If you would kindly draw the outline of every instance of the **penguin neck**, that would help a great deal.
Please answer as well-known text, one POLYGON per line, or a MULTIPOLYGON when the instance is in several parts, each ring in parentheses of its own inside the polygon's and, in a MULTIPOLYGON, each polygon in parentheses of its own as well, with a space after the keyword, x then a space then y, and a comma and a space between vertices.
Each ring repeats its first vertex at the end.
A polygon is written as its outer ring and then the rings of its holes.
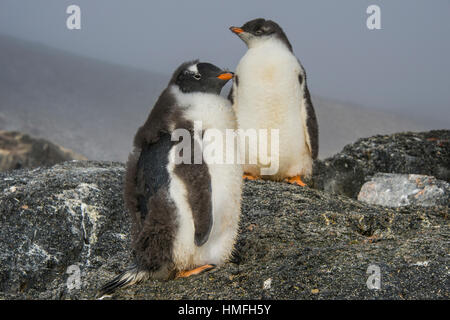
POLYGON ((252 49, 264 49, 278 47, 278 48, 286 50, 292 52, 292 48, 286 44, 283 40, 275 36, 272 36, 274 37, 259 39, 254 39, 248 43, 248 46, 249 50, 252 49))
POLYGON ((219 105, 227 106, 230 102, 222 96, 216 94, 203 92, 192 92, 188 93, 182 92, 178 86, 172 85, 170 88, 171 93, 173 94, 180 107, 186 108, 197 105, 197 104, 219 105))
POLYGON ((176 86, 171 86, 170 91, 174 95, 177 104, 181 109, 185 118, 190 121, 201 121, 203 130, 212 128, 219 129, 235 129, 235 116, 232 110, 230 101, 219 95, 208 93, 197 92, 189 93, 184 93, 176 86))

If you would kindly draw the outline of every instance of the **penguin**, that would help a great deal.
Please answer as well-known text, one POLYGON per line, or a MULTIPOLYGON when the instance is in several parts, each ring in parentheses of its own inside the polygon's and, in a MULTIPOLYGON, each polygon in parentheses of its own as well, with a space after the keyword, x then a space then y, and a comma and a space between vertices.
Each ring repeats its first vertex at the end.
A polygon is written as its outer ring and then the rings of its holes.
POLYGON ((138 130, 134 139, 134 149, 127 162, 124 189, 125 205, 131 217, 131 242, 134 259, 133 265, 101 288, 98 293, 99 297, 109 295, 119 288, 137 283, 149 279, 158 279, 165 280, 190 276, 204 272, 224 263, 231 255, 237 234, 240 211, 242 183, 242 166, 236 163, 207 163, 202 153, 195 155, 195 148, 201 149, 201 136, 211 128, 223 132, 229 129, 236 130, 236 120, 229 101, 219 94, 228 80, 232 79, 233 73, 221 69, 212 64, 196 60, 183 63, 174 73, 167 87, 161 94, 144 124, 138 130), (180 132, 189 134, 188 138, 177 137, 180 132), (176 161, 176 155, 181 155, 185 161, 176 161), (194 127, 201 121, 201 132, 194 127))
MULTIPOLYGON (((255 151, 258 155, 257 163, 244 163, 244 178, 252 179, 259 178, 279 181, 283 180, 305 186, 302 177, 309 178, 312 174, 313 161, 318 157, 318 124, 307 84, 305 70, 293 52, 292 46, 282 28, 273 21, 259 18, 246 23, 241 27, 230 27, 231 31, 244 41, 248 48, 247 52, 241 59, 236 69, 232 88, 229 95, 236 115, 239 129, 279 129, 279 148, 277 154, 270 154, 272 160, 278 159, 278 172, 271 175, 261 175, 261 164, 259 151, 255 151)), ((249 153, 251 149, 244 149, 242 153, 249 153)), ((241 147, 246 148, 242 143, 241 147)))

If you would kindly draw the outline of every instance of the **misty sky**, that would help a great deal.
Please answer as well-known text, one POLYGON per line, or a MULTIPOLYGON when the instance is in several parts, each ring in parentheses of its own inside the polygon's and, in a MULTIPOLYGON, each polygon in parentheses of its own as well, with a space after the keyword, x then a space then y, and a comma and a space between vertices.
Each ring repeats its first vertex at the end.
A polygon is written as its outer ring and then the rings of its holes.
POLYGON ((287 34, 297 55, 307 71, 310 89, 313 94, 358 104, 371 108, 392 110, 401 114, 429 119, 435 127, 450 128, 450 0, 419 1, 411 0, 381 1, 349 0, 342 1, 330 0, 289 1, 209 0, 173 1, 124 0, 0 0, 0 33, 45 44, 79 54, 169 75, 182 61, 196 58, 234 69, 246 49, 244 44, 227 29, 232 25, 241 25, 248 20, 259 17, 269 18, 279 23, 287 34), (81 30, 67 30, 66 25, 66 7, 74 3, 81 7, 81 30), (381 8, 381 30, 368 30, 366 26, 366 8, 371 4, 378 4, 381 8))

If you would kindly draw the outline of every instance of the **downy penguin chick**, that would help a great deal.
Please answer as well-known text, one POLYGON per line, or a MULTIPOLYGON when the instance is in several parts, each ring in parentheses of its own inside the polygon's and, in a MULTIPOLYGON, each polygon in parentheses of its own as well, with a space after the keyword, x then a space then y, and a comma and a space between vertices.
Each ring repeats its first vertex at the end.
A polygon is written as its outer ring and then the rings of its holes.
MULTIPOLYGON (((270 155, 271 161, 278 161, 278 171, 274 174, 261 176, 261 170, 264 166, 258 149, 251 144, 247 150, 245 144, 241 144, 241 154, 257 153, 257 163, 246 163, 244 167, 245 177, 252 179, 259 177, 272 180, 284 180, 304 186, 300 176, 311 177, 313 160, 318 157, 318 124, 308 89, 305 70, 293 53, 292 47, 287 37, 279 25, 273 21, 262 19, 256 19, 246 23, 241 27, 230 27, 230 30, 246 43, 248 50, 238 64, 232 89, 228 98, 233 102, 233 108, 236 114, 238 129, 256 129, 279 130, 279 144, 278 151, 270 155)), ((268 147, 269 153, 272 148, 268 147)))
MULTIPOLYGON (((127 165, 124 192, 125 205, 131 217, 132 225, 132 247, 135 259, 134 265, 101 288, 99 294, 101 296, 110 294, 120 287, 128 286, 146 279, 167 279, 190 276, 210 269, 225 262, 232 252, 237 233, 240 213, 242 178, 242 166, 237 164, 206 163, 202 151, 202 135, 212 128, 221 132, 236 128, 235 117, 229 101, 219 95, 223 87, 234 75, 209 63, 193 61, 182 64, 174 73, 167 88, 161 94, 144 125, 137 131, 134 141, 134 150, 130 155, 127 165), (200 122, 203 129, 199 132, 194 126, 200 122)), ((226 148, 222 156, 226 157, 226 148)))

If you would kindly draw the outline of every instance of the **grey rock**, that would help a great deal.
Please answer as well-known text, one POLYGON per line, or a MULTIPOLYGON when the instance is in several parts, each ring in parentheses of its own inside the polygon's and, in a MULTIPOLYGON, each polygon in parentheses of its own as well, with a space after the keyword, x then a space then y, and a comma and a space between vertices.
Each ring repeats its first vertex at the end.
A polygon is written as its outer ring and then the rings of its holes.
POLYGON ((345 195, 351 197, 355 197, 366 180, 366 172, 360 162, 361 161, 356 160, 345 154, 340 153, 323 161, 319 160, 314 161, 312 184, 314 188, 335 194, 345 195))
POLYGON ((412 205, 421 206, 434 206, 439 205, 450 206, 450 184, 442 180, 438 180, 434 177, 423 175, 390 174, 378 173, 369 181, 363 185, 358 195, 358 200, 367 203, 391 207, 396 207, 412 205))
POLYGON ((315 161, 311 186, 317 189, 348 196, 356 199, 363 184, 377 173, 419 174, 432 176, 450 183, 450 130, 432 130, 434 131, 413 133, 413 132, 398 133, 391 135, 380 135, 360 139, 354 143, 345 146, 341 152, 329 158, 315 161))
POLYGON ((35 138, 27 134, 15 131, 8 131, 0 130, 0 171, 25 168, 35 168, 41 166, 51 166, 58 163, 70 160, 88 160, 83 156, 78 154, 68 149, 64 148, 44 139, 35 138))
POLYGON ((128 233, 128 223, 125 218, 121 196, 123 165, 111 163, 94 163, 73 161, 47 169, 41 168, 28 171, 24 170, 16 170, 0 174, 0 189, 2 193, 0 200, 0 218, 2 229, 0 233, 0 291, 7 296, 13 296, 27 299, 32 298, 57 299, 69 296, 66 284, 69 275, 66 273, 70 266, 78 266, 82 273, 96 272, 97 268, 104 264, 107 257, 114 255, 119 251, 125 253, 128 233))
MULTIPOLYGON (((112 297, 118 299, 347 299, 449 299, 448 280, 448 238, 450 234, 448 206, 386 208, 362 203, 344 196, 333 195, 322 191, 269 181, 247 181, 244 187, 240 230, 233 257, 230 262, 210 272, 189 278, 167 281, 152 280, 119 291, 112 297), (367 288, 368 268, 372 265, 379 266, 381 273, 381 289, 375 290, 367 288)), ((97 289, 129 265, 131 261, 129 242, 129 221, 123 206, 122 195, 123 165, 118 163, 71 161, 48 168, 9 171, 0 175, 0 218, 2 229, 0 233, 0 299, 94 299, 97 289), (79 289, 76 284, 77 269, 79 269, 79 289)))

